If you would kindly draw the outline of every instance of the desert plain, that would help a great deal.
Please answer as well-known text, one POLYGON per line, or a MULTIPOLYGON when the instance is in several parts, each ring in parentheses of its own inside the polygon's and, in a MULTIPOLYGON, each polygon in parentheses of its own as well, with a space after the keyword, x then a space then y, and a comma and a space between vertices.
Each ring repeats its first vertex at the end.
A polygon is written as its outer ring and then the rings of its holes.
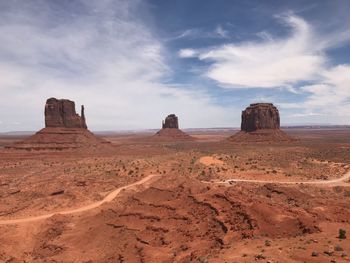
POLYGON ((237 131, 231 130, 201 130, 188 132, 193 140, 158 140, 150 133, 101 134, 104 140, 110 142, 107 147, 55 151, 15 150, 4 148, 24 138, 20 136, 1 136, 0 141, 0 262, 219 262, 350 262, 350 129, 311 129, 301 128, 284 130, 296 140, 291 142, 237 143, 226 139, 237 131), (343 239, 339 238, 339 229, 345 230, 347 237, 343 239))

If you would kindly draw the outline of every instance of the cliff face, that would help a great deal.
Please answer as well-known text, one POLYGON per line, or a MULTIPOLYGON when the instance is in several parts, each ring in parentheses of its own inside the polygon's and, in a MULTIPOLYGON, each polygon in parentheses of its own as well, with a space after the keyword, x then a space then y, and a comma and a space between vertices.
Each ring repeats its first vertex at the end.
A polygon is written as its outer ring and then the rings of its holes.
POLYGON ((192 137, 186 133, 179 129, 179 124, 178 117, 174 114, 169 114, 162 123, 162 129, 161 129, 155 134, 153 138, 157 140, 165 140, 163 141, 173 140, 182 141, 193 140, 193 137, 192 137))
POLYGON ((280 118, 278 109, 271 103, 253 103, 243 111, 242 114, 241 130, 246 132, 250 132, 262 129, 280 129, 280 118))
POLYGON ((51 98, 46 101, 45 108, 45 127, 50 127, 73 128, 82 128, 87 129, 84 111, 84 106, 81 107, 81 116, 78 115, 75 110, 75 103, 72 101, 64 99, 59 100, 55 98, 51 98))
POLYGON ((280 118, 278 109, 271 103, 253 103, 242 112, 241 132, 240 131, 227 139, 231 141, 237 143, 257 143, 290 142, 295 141, 295 139, 286 134, 284 131, 280 130, 280 118))
POLYGON ((52 151, 75 150, 108 150, 112 147, 109 142, 97 137, 87 129, 84 111, 84 106, 81 107, 81 116, 78 115, 75 110, 75 105, 73 101, 63 99, 59 100, 54 98, 51 98, 46 101, 45 108, 45 127, 32 136, 29 137, 12 145, 7 147, 9 149, 31 151, 33 150, 38 151, 52 151))
POLYGON ((163 121, 162 126, 163 129, 167 128, 171 128, 178 129, 179 127, 178 121, 178 117, 174 114, 172 114, 168 115, 165 119, 165 121, 163 121))

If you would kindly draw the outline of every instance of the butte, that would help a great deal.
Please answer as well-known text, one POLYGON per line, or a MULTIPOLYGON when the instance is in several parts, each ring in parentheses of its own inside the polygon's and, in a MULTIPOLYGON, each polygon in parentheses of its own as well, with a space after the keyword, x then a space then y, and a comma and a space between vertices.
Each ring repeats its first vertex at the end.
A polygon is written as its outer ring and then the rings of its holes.
POLYGON ((241 131, 235 134, 228 139, 231 141, 240 143, 251 142, 289 142, 295 140, 287 135, 284 131, 280 130, 280 117, 278 109, 271 103, 253 103, 242 112, 241 119, 241 131))
POLYGON ((97 137, 87 129, 84 110, 84 105, 81 106, 81 116, 78 115, 75 110, 75 102, 65 99, 48 98, 46 102, 45 107, 45 127, 32 136, 31 136, 26 139, 8 147, 8 149, 25 150, 47 150, 51 151, 70 150, 85 148, 100 148, 101 146, 105 147, 109 143, 97 137))
POLYGON ((178 140, 180 141, 185 140, 183 141, 189 140, 193 140, 193 137, 192 137, 186 133, 179 129, 179 125, 178 118, 175 114, 169 114, 162 123, 162 129, 157 132, 154 136, 154 138, 164 140, 178 140))

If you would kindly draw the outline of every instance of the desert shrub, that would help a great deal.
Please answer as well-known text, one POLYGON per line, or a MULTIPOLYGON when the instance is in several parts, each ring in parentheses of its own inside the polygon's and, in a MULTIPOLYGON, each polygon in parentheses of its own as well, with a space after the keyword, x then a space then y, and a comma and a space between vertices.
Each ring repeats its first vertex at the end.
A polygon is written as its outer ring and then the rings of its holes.
POLYGON ((342 239, 346 239, 346 231, 343 229, 339 229, 339 237, 337 238, 342 239))
POLYGON ((333 186, 333 191, 336 193, 341 193, 343 189, 341 189, 343 188, 339 186, 335 186, 334 188, 333 186))

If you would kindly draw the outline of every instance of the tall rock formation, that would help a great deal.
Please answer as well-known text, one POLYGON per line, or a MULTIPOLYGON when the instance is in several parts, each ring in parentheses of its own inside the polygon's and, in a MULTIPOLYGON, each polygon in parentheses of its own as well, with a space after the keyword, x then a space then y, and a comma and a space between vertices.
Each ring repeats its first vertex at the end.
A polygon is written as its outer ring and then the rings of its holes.
POLYGON ((171 140, 176 140, 180 141, 185 140, 193 140, 193 137, 184 132, 179 129, 179 123, 178 118, 175 114, 171 114, 166 117, 164 121, 162 121, 162 129, 157 132, 154 136, 153 138, 157 139, 158 140, 166 140, 164 141, 171 140))
POLYGON ((168 115, 162 123, 162 127, 163 129, 168 128, 173 128, 178 129, 179 127, 178 121, 178 117, 174 114, 169 114, 171 115, 168 115))
POLYGON ((241 130, 243 131, 250 132, 255 131, 261 129, 280 129, 280 118, 278 109, 271 103, 253 103, 242 112, 241 121, 241 130))
POLYGON ((45 108, 45 127, 51 127, 74 128, 82 128, 87 129, 84 111, 84 107, 82 104, 81 111, 81 116, 78 115, 75 110, 75 103, 72 101, 64 99, 59 100, 55 98, 51 98, 46 101, 45 108))
POLYGON ((97 137, 87 129, 84 110, 84 106, 81 107, 81 116, 78 115, 75 110, 75 103, 72 101, 64 99, 59 100, 54 98, 51 98, 46 101, 45 108, 45 127, 32 136, 22 141, 8 147, 10 149, 32 151, 32 150, 43 151, 54 151, 87 149, 110 149, 111 147, 107 141, 97 137))
POLYGON ((228 139, 234 142, 240 143, 251 142, 273 142, 290 141, 295 140, 289 136, 284 132, 280 128, 280 117, 278 109, 271 103, 253 103, 242 112, 241 119, 241 131, 235 134, 228 139))

